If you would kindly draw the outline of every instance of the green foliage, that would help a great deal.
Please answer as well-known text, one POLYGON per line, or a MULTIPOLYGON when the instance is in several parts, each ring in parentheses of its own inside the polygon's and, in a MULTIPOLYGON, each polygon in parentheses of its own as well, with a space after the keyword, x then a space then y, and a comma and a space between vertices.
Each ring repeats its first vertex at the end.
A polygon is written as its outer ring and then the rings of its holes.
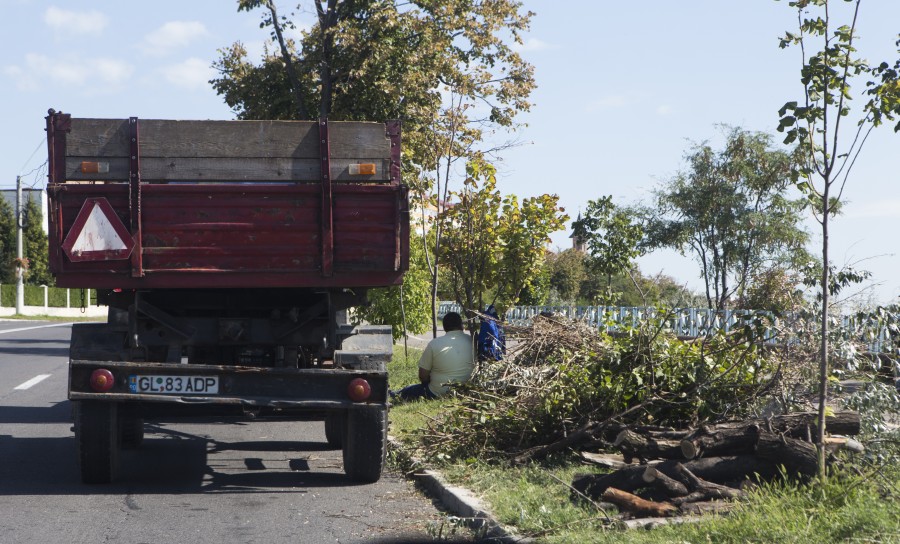
POLYGON ((392 324, 392 333, 395 341, 404 336, 404 323, 407 331, 414 334, 425 332, 431 322, 430 289, 430 276, 424 258, 424 249, 420 238, 414 236, 410 243, 410 267, 403 279, 402 291, 400 286, 370 290, 368 294, 370 305, 356 309, 359 318, 372 324, 392 324))
MULTIPOLYGON (((797 187, 805 193, 821 226, 822 238, 821 277, 819 281, 821 308, 821 348, 819 352, 819 418, 817 443, 823 442, 825 430, 825 414, 830 370, 829 327, 830 296, 834 287, 856 279, 852 276, 831 280, 832 266, 829 257, 829 220, 838 211, 840 196, 869 133, 886 120, 894 120, 900 113, 900 59, 892 63, 883 62, 874 68, 856 53, 856 28, 861 0, 845 0, 846 12, 841 11, 841 3, 825 0, 801 0, 788 3, 797 13, 798 29, 796 33, 787 32, 780 42, 781 47, 797 46, 802 54, 801 81, 803 88, 803 100, 786 102, 778 113, 780 120, 778 131, 785 133, 785 143, 796 143, 802 166, 796 173, 797 187), (865 82, 867 99, 856 118, 856 128, 844 128, 851 115, 851 103, 854 99, 853 83, 865 82), (850 20, 849 24, 836 25, 842 14, 850 20)), ((819 447, 819 474, 822 479, 826 478, 824 449, 819 447)))
POLYGON ((583 283, 588 279, 584 253, 573 248, 561 252, 548 255, 546 261, 549 272, 549 279, 550 287, 555 290, 559 298, 559 302, 573 304, 577 301, 583 283))
POLYGON ((16 279, 16 265, 15 260, 17 255, 16 236, 16 227, 13 207, 7 202, 5 198, 0 198, 0 282, 4 283, 15 283, 16 279))
POLYGON ((689 167, 657 190, 655 206, 643 210, 646 220, 646 246, 650 248, 669 247, 694 256, 700 266, 709 306, 722 309, 742 299, 751 277, 770 267, 796 266, 809 260, 805 247, 809 235, 801 228, 802 201, 788 199, 786 195, 796 170, 796 158, 787 152, 772 148, 770 135, 731 128, 727 130, 725 147, 718 151, 706 144, 695 145, 686 157, 689 167))
POLYGON ((589 201, 584 216, 573 223, 573 233, 587 244, 591 260, 589 267, 607 278, 607 287, 611 286, 611 278, 613 274, 629 268, 632 260, 641 255, 640 242, 643 236, 642 229, 631 212, 613 204, 611 195, 589 201))
POLYGON ((25 278, 28 283, 36 285, 46 285, 53 286, 55 282, 54 277, 50 274, 48 262, 49 255, 47 234, 43 230, 43 219, 39 203, 33 199, 28 199, 24 209, 23 248, 23 254, 28 260, 28 267, 25 278))
POLYGON ((514 195, 503 197, 496 188, 495 170, 491 164, 473 160, 467 167, 468 178, 462 191, 452 193, 452 204, 437 218, 443 234, 439 256, 446 266, 455 299, 468 309, 483 310, 486 305, 485 294, 492 293, 493 299, 489 302, 503 308, 515 304, 524 288, 540 275, 550 233, 562 228, 567 218, 557 204, 557 195, 545 195, 525 199, 520 203, 514 195))
POLYGON ((706 341, 681 341, 665 328, 665 311, 661 310, 658 318, 645 321, 641 326, 613 336, 577 324, 556 319, 536 321, 534 337, 519 340, 530 347, 516 354, 516 360, 488 364, 477 371, 470 383, 456 390, 462 402, 459 409, 453 410, 421 437, 427 451, 440 451, 454 459, 498 459, 556 439, 587 423, 615 419, 619 422, 678 426, 745 414, 774 369, 776 361, 761 350, 754 340, 762 333, 762 322, 748 321, 741 331, 709 337, 706 341))

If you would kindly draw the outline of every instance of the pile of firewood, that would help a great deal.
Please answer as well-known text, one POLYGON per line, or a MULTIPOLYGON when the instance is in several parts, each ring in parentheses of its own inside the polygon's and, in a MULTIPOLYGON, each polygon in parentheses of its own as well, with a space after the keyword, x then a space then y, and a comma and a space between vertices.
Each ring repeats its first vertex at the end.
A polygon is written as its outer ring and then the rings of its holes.
MULTIPOLYGON (((679 514, 693 514, 728 509, 728 500, 740 498, 745 492, 746 486, 778 477, 809 477, 817 472, 817 450, 811 439, 815 434, 816 413, 796 413, 768 418, 720 423, 687 430, 646 427, 625 428, 619 432, 613 443, 622 455, 619 459, 585 453, 584 458, 616 469, 608 474, 577 475, 572 482, 573 493, 582 498, 614 504, 621 510, 634 517, 661 517, 679 514)), ((832 452, 842 448, 862 452, 862 445, 849 437, 859 434, 860 422, 858 412, 836 412, 826 419, 826 428, 833 435, 826 440, 826 449, 832 452)))

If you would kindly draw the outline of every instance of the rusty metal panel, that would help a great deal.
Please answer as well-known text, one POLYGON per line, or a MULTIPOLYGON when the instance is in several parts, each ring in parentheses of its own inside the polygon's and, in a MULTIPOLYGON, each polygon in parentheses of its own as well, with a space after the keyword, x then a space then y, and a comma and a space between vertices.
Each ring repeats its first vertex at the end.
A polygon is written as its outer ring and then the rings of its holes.
MULTIPOLYGON (((255 185, 143 184, 141 193, 143 278, 128 278, 132 269, 129 262, 72 262, 64 257, 57 278, 59 286, 104 288, 255 287, 263 285, 293 287, 371 287, 397 284, 401 279, 403 271, 396 268, 397 207, 401 188, 397 186, 334 185, 334 262, 332 278, 321 277, 320 211, 321 207, 320 187, 312 185, 255 185)), ((67 184, 55 191, 54 201, 60 210, 64 235, 70 231, 85 200, 104 195, 122 222, 129 221, 129 186, 125 184, 67 184)))

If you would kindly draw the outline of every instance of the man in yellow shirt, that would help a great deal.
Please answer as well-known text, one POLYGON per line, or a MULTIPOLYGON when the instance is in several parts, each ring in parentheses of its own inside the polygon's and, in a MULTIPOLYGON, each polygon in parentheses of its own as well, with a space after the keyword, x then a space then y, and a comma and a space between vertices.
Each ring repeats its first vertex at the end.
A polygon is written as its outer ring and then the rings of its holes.
POLYGON ((397 395, 400 399, 409 400, 424 398, 432 399, 447 393, 449 383, 463 383, 470 379, 474 366, 474 344, 471 336, 464 332, 461 316, 455 312, 449 312, 444 317, 442 323, 445 335, 431 340, 425 349, 418 363, 418 375, 421 383, 405 387, 397 395))

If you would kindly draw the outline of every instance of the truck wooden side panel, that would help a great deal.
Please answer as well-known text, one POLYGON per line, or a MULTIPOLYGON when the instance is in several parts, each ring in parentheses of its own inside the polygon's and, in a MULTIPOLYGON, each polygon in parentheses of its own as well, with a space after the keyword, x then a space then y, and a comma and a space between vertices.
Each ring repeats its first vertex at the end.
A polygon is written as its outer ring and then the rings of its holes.
POLYGON ((399 181, 399 131, 381 123, 328 123, 328 160, 323 162, 317 122, 263 121, 140 121, 139 157, 129 156, 132 148, 129 120, 79 119, 53 113, 48 119, 48 141, 50 152, 50 265, 59 286, 115 289, 294 287, 375 287, 399 284, 408 265, 409 210, 407 188, 399 181), (133 239, 136 256, 73 260, 64 242, 78 236, 84 223, 77 220, 87 199, 105 199, 133 239), (375 174, 351 175, 351 164, 374 163, 375 174), (82 163, 99 161, 106 165, 98 172, 85 172, 82 163), (321 164, 330 164, 330 175, 323 178, 321 164), (131 175, 139 161, 139 182, 131 175))

